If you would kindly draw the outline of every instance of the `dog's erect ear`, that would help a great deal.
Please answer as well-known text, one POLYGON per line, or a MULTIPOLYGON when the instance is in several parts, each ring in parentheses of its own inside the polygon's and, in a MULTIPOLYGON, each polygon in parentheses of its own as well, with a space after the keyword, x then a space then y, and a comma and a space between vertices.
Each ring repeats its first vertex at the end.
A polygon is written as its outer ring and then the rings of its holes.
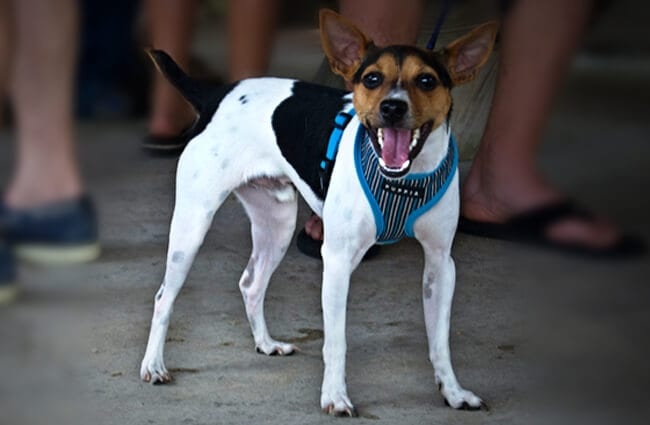
POLYGON ((482 66, 486 63, 493 49, 498 29, 498 24, 495 20, 480 25, 464 36, 454 41, 443 50, 443 53, 450 76, 454 85, 462 84, 473 80, 482 66))
POLYGON ((322 46, 328 59, 333 72, 340 75, 347 81, 351 81, 362 60, 371 41, 357 28, 351 23, 340 15, 328 9, 322 9, 320 12, 320 33, 322 46))

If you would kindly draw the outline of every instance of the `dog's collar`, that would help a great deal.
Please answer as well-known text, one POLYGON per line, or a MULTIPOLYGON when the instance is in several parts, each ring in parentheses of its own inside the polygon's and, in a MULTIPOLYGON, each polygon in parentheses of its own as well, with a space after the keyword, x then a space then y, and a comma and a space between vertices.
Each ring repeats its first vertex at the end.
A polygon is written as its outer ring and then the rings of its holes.
POLYGON ((360 124, 355 141, 355 166, 357 175, 372 209, 375 219, 377 239, 377 243, 390 243, 397 242, 405 236, 414 237, 413 228, 415 221, 438 202, 446 192, 457 170, 458 156, 455 140, 451 132, 449 136, 447 154, 432 172, 419 174, 409 174, 400 178, 388 178, 381 173, 377 155, 371 143, 366 129, 360 124))

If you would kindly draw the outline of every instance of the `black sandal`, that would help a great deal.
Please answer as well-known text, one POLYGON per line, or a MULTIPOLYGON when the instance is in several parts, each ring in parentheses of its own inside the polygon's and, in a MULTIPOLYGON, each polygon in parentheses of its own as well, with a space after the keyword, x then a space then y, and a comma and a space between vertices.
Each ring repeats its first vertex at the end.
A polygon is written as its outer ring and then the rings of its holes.
POLYGON ((534 209, 514 216, 502 223, 494 223, 472 220, 461 216, 459 220, 458 231, 471 235, 524 243, 582 256, 605 258, 629 258, 638 257, 644 254, 646 250, 646 244, 640 238, 627 234, 622 234, 616 242, 606 247, 591 247, 584 244, 559 241, 549 238, 545 232, 549 225, 564 219, 573 218, 584 220, 594 220, 593 214, 576 206, 571 201, 563 201, 534 209))
POLYGON ((162 156, 176 156, 180 155, 193 136, 192 130, 195 124, 193 123, 176 135, 172 135, 166 136, 150 134, 146 135, 142 141, 141 147, 151 155, 162 156))

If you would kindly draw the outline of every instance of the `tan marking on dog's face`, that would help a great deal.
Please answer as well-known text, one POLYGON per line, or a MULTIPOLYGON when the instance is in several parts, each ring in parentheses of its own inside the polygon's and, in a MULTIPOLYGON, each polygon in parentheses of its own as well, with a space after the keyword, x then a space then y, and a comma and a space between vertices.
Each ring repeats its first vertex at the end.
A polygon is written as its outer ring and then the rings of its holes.
POLYGON ((402 63, 401 72, 401 77, 404 87, 407 91, 411 102, 412 114, 417 127, 428 121, 433 120, 435 129, 446 120, 451 107, 451 97, 450 90, 444 87, 439 78, 435 70, 414 56, 407 56, 402 63), (432 90, 423 88, 421 79, 429 76, 433 77, 437 82, 432 90))
POLYGON ((353 103, 356 111, 362 122, 368 123, 374 128, 379 127, 380 123, 379 104, 385 99, 392 87, 396 84, 399 77, 399 68, 395 57, 389 54, 383 54, 377 61, 366 68, 361 77, 361 83, 356 84, 354 88, 353 103), (384 81, 376 88, 368 88, 363 84, 364 79, 373 74, 379 74, 384 81))
POLYGON ((421 127, 425 123, 432 120, 434 129, 445 121, 451 107, 451 99, 450 90, 441 83, 439 77, 434 69, 422 61, 419 57, 412 55, 405 55, 400 62, 399 58, 391 52, 385 52, 373 63, 366 66, 361 75, 360 80, 353 88, 354 93, 353 100, 355 109, 361 121, 375 128, 384 126, 380 111, 381 102, 390 97, 392 93, 403 91, 409 99, 403 98, 409 105, 409 110, 405 119, 405 127, 412 129, 421 127), (376 75, 381 76, 382 82, 376 87, 369 87, 364 83, 364 79, 376 75), (426 77, 433 81, 434 87, 430 88, 423 85, 421 79, 426 77))

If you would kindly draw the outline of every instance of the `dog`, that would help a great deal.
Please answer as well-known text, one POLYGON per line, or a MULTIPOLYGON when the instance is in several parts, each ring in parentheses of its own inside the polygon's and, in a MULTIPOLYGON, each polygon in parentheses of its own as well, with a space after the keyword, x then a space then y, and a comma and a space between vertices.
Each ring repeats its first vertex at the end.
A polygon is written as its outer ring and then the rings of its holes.
POLYGON ((196 109, 198 117, 193 130, 194 135, 179 159, 176 178, 176 202, 171 223, 164 281, 156 294, 151 329, 139 376, 146 382, 165 383, 171 379, 163 360, 163 348, 173 305, 218 207, 234 191, 251 221, 253 247, 251 257, 238 283, 258 353, 288 355, 297 350, 294 345, 274 340, 268 333, 263 311, 264 297, 270 278, 288 248, 296 227, 297 191, 324 222, 322 300, 324 328, 324 374, 319 405, 328 414, 351 417, 357 413, 348 396, 345 379, 346 349, 346 306, 350 276, 366 252, 376 242, 392 242, 405 235, 415 237, 424 249, 423 299, 430 358, 438 387, 447 404, 454 408, 481 409, 483 400, 459 385, 451 364, 449 344, 450 313, 455 283, 455 266, 450 252, 459 214, 457 155, 448 122, 452 107, 451 88, 473 79, 489 57, 495 42, 497 23, 484 23, 437 53, 406 46, 376 47, 358 28, 333 11, 320 11, 320 31, 324 50, 333 71, 353 87, 352 93, 289 79, 257 78, 217 87, 205 86, 191 79, 163 51, 149 51, 156 66, 196 109), (416 211, 397 219, 381 208, 382 196, 394 197, 404 204, 419 201, 416 211), (380 181, 385 194, 373 195, 370 180, 380 181), (390 230, 392 220, 402 224, 402 229, 390 230), (429 178, 420 187, 416 184, 422 176, 429 178))

